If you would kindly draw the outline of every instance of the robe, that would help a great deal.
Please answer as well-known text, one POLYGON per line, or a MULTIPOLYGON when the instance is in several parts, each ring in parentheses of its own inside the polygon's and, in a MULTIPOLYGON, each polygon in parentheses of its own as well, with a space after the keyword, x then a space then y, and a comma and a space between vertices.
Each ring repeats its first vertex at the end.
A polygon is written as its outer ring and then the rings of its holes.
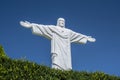
POLYGON ((69 29, 63 27, 63 28, 58 26, 50 25, 49 25, 33 24, 32 27, 32 33, 38 35, 46 37, 47 39, 51 40, 51 54, 52 64, 52 68, 57 68, 63 70, 70 70, 72 69, 71 54, 71 44, 72 42, 85 44, 87 41, 86 37, 84 37, 86 36, 79 33, 77 33, 69 29))

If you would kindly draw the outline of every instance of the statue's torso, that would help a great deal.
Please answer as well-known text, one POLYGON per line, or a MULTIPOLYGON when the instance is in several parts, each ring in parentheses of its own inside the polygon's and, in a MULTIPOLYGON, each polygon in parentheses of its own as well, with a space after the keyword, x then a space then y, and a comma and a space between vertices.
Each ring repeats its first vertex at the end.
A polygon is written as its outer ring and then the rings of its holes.
POLYGON ((53 57, 52 62, 60 66, 65 69, 67 68, 68 70, 68 68, 71 69, 71 53, 70 38, 70 30, 65 28, 55 27, 55 29, 53 29, 53 37, 51 43, 51 48, 52 46, 51 50, 52 48, 51 53, 55 53, 51 56, 54 56, 54 59, 53 57))
POLYGON ((66 28, 62 28, 57 26, 55 28, 54 26, 53 33, 54 34, 55 34, 64 39, 69 39, 70 37, 70 32, 72 32, 68 29, 66 28))

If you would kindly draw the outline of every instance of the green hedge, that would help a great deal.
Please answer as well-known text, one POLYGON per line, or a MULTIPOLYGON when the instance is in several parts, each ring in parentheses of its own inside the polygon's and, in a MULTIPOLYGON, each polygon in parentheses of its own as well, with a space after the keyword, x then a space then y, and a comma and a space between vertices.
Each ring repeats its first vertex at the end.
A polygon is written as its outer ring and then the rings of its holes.
POLYGON ((106 74, 102 72, 94 72, 90 73, 86 72, 70 71, 64 71, 52 69, 48 67, 41 65, 35 64, 37 63, 30 62, 26 60, 15 60, 7 57, 3 50, 3 49, 0 45, 0 80, 120 80, 120 77, 115 76, 106 74))

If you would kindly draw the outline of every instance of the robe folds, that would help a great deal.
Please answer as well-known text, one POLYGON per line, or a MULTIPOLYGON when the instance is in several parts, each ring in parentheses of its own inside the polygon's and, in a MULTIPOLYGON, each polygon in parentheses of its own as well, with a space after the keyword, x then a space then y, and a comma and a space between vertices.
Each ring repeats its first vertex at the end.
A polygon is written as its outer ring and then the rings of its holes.
POLYGON ((45 37, 50 40, 51 40, 51 54, 52 64, 52 68, 57 68, 63 70, 70 70, 72 69, 71 54, 71 44, 72 42, 85 44, 87 41, 86 37, 84 37, 86 36, 79 33, 77 33, 69 29, 63 27, 63 28, 58 26, 52 25, 47 25, 37 24, 33 24, 32 26, 32 30, 33 34, 39 35, 45 37))

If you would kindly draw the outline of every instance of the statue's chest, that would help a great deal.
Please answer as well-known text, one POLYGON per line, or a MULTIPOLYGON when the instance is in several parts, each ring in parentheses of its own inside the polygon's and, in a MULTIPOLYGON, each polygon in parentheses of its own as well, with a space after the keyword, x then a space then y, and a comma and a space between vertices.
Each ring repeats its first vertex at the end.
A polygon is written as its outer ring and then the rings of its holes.
POLYGON ((69 36, 69 30, 68 30, 64 28, 58 28, 55 32, 58 36, 62 37, 69 38, 70 34, 69 36))
POLYGON ((57 31, 61 34, 63 34, 67 35, 68 33, 68 31, 64 29, 59 30, 57 31))

